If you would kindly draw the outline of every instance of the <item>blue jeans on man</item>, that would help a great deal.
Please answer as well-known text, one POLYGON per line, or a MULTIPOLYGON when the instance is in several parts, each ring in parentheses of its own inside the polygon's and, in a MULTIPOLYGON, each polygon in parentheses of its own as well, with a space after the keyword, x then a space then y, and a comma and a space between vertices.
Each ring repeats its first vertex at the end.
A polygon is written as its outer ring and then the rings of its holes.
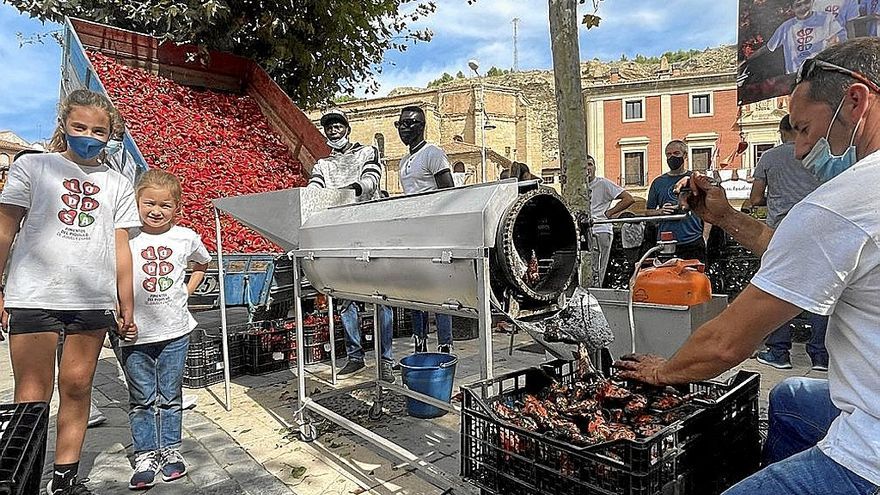
POLYGON ((797 377, 785 379, 771 390, 769 404, 769 424, 768 437, 763 449, 763 464, 765 468, 725 491, 723 495, 773 494, 778 495, 822 495, 827 494, 850 495, 874 495, 878 493, 878 487, 850 471, 825 455, 816 445, 826 434, 832 422, 841 412, 831 403, 828 380, 797 377))
MULTIPOLYGON (((414 310, 412 313, 413 334, 416 339, 417 352, 422 352, 426 350, 426 346, 428 329, 428 313, 423 311, 414 310), (421 345, 422 349, 418 349, 421 345)), ((434 315, 437 328, 438 346, 451 346, 453 342, 452 327, 452 316, 447 314, 440 314, 438 313, 434 315)))
MULTIPOLYGON (((758 360, 763 363, 782 368, 790 368, 790 351, 792 347, 791 329, 789 321, 768 336, 765 343, 769 351, 758 354, 758 360)), ((806 344, 806 349, 814 368, 820 370, 827 370, 828 354, 825 345, 825 337, 828 321, 828 316, 809 313, 809 322, 811 329, 811 338, 806 344)))
MULTIPOLYGON (((358 307, 356 303, 350 302, 345 302, 344 307, 341 313, 341 318, 345 333, 345 338, 348 361, 364 361, 365 352, 363 348, 360 328, 358 318, 358 307)), ((383 360, 390 362, 393 360, 392 353, 393 331, 393 313, 390 307, 379 305, 380 326, 382 335, 380 345, 383 360)))
POLYGON ((188 334, 178 338, 160 342, 119 347, 119 351, 129 391, 129 417, 135 453, 179 448, 181 443, 182 417, 182 380, 190 338, 188 334))

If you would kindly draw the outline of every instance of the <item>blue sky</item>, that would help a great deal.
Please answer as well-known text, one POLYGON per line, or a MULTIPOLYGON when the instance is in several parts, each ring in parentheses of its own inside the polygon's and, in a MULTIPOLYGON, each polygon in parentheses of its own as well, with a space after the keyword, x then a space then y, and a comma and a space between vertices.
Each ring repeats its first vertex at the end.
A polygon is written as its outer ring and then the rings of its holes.
MULTIPOLYGON (((418 22, 415 27, 429 27, 434 33, 433 41, 412 46, 404 53, 389 52, 378 78, 381 96, 397 86, 423 86, 443 73, 468 72, 467 61, 473 58, 479 60, 482 72, 492 66, 507 68, 512 67, 513 51, 511 19, 519 17, 519 66, 521 70, 550 68, 552 64, 550 49, 547 4, 546 0, 479 0, 472 6, 465 0, 436 0, 437 12, 418 22)), ((605 0, 600 7, 601 25, 591 30, 581 29, 580 41, 581 59, 618 59, 622 53, 631 58, 637 54, 656 55, 670 50, 703 48, 736 43, 737 4, 736 0, 605 0)), ((43 24, 18 13, 16 9, 4 3, 0 5, 0 62, 3 68, 0 84, 0 130, 10 129, 30 141, 47 138, 53 129, 59 84, 61 49, 53 40, 20 46, 16 34, 30 35, 60 29, 59 25, 43 24)), ((582 13, 593 10, 589 0, 581 8, 582 13)))

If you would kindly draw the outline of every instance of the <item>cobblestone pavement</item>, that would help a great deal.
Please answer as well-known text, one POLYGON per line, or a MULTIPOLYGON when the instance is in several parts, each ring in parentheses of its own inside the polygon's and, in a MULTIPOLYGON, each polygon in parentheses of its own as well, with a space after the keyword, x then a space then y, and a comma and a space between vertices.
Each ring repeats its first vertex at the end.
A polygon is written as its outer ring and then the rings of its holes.
MULTIPOLYGON (((297 438, 294 411, 297 379, 290 370, 265 375, 234 378, 230 391, 232 411, 225 410, 223 384, 217 384, 206 389, 185 391, 198 397, 196 409, 185 412, 183 450, 191 471, 184 479, 168 484, 160 482, 148 492, 152 494, 337 494, 341 495, 366 493, 419 495, 438 494, 443 492, 409 464, 401 463, 341 427, 316 420, 320 435, 316 442, 304 443, 297 438)), ((383 416, 373 421, 366 415, 375 398, 372 387, 350 393, 318 400, 321 404, 386 437, 447 473, 456 494, 476 493, 459 476, 459 418, 451 413, 431 421, 408 417, 404 398, 388 394, 383 402, 383 416)), ((131 440, 127 417, 127 393, 112 351, 104 349, 95 379, 95 399, 109 421, 88 431, 79 474, 90 479, 89 486, 97 495, 131 493, 126 486, 131 472, 131 440)), ((541 363, 545 357, 524 335, 517 336, 512 356, 507 353, 508 335, 494 335, 496 375, 541 363)), ((788 376, 826 376, 812 371, 802 344, 795 344, 792 356, 793 370, 775 370, 749 359, 738 368, 762 372, 761 409, 765 412, 767 393, 773 385, 788 376)), ((479 380, 477 340, 455 342, 460 360, 456 374, 456 387, 479 380)), ((0 345, 0 401, 9 402, 13 384, 6 343, 0 345)), ((323 364, 309 367, 308 392, 329 390, 330 367, 323 364)), ((367 355, 368 368, 339 384, 345 386, 369 381, 374 371, 371 353, 367 355)), ((412 351, 409 339, 396 339, 393 347, 397 358, 412 351)), ((46 475, 50 472, 55 430, 52 416, 46 475)), ((204 325, 214 325, 216 321, 204 315, 200 317, 204 325)))

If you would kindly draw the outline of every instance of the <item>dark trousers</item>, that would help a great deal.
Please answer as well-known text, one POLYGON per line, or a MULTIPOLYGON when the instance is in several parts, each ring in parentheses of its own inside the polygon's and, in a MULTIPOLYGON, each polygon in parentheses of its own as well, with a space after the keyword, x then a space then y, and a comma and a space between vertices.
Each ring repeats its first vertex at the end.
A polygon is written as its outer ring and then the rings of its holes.
POLYGON ((696 259, 705 264, 707 263, 706 248, 706 244, 701 235, 697 240, 684 244, 678 244, 676 247, 676 252, 675 256, 683 260, 696 259))

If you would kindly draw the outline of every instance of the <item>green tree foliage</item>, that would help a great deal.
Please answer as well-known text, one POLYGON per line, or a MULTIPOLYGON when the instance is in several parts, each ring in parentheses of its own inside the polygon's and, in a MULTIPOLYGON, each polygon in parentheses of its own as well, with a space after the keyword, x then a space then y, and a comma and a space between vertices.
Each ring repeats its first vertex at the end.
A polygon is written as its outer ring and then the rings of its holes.
POLYGON ((465 79, 465 77, 464 73, 460 70, 456 73, 455 78, 456 79, 465 79))
POLYGON ((486 75, 490 77, 503 75, 508 73, 511 71, 509 70, 500 69, 494 66, 493 66, 487 71, 486 75))
POLYGON ((309 106, 330 102, 336 94, 353 94, 355 84, 369 82, 368 91, 375 92, 379 87, 373 76, 381 71, 380 64, 388 49, 403 51, 412 43, 431 40, 431 30, 417 30, 410 27, 412 23, 434 12, 436 7, 432 0, 292 0, 283 2, 248 0, 84 0, 68 1, 46 0, 4 0, 21 11, 45 21, 61 22, 65 16, 82 18, 152 35, 166 41, 192 43, 212 49, 230 52, 255 60, 300 104, 309 106))
POLYGON ((432 81, 428 83, 427 87, 436 87, 445 84, 454 80, 453 76, 445 72, 441 76, 441 77, 432 81))

